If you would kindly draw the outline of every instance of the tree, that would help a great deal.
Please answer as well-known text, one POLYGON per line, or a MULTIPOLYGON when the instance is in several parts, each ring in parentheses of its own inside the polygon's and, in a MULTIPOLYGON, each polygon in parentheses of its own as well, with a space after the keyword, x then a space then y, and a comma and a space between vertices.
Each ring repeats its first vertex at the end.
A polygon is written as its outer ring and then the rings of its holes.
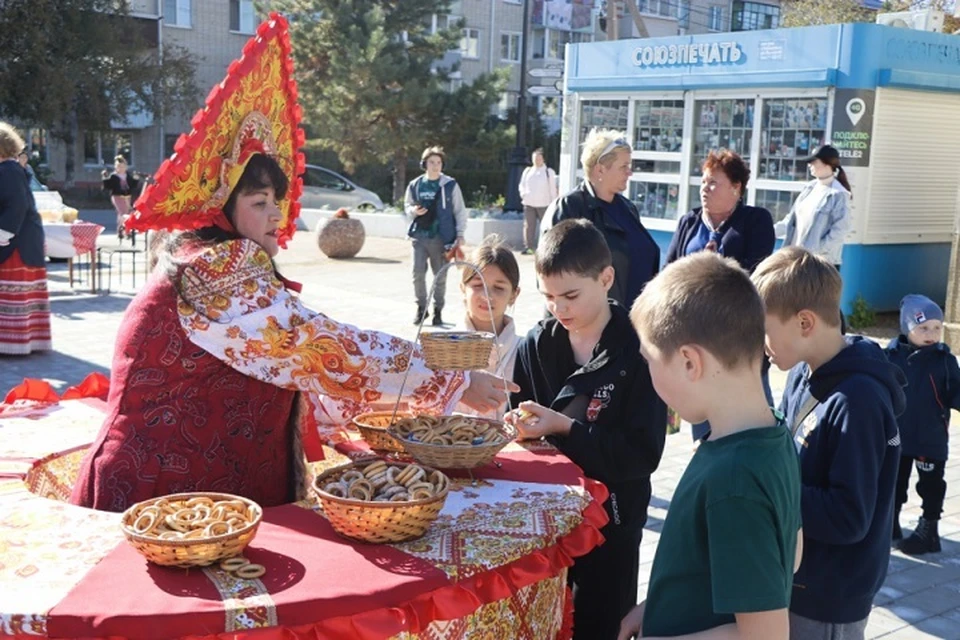
POLYGON ((820 0, 785 0, 782 5, 783 9, 783 18, 780 24, 784 27, 792 27, 849 23, 854 22, 875 22, 876 12, 866 8, 859 0, 833 0, 827 3, 820 0))
POLYGON ((74 148, 81 130, 109 131, 113 122, 127 120, 131 115, 142 112, 158 117, 176 113, 188 115, 195 109, 199 91, 195 82, 195 60, 183 49, 166 46, 161 50, 151 43, 151 32, 156 34, 157 22, 131 18, 128 0, 0 0, 0 49, 6 53, 0 57, 0 111, 5 117, 43 126, 66 145, 65 183, 71 187, 74 175, 74 148))
POLYGON ((378 161, 391 163, 393 170, 393 201, 403 197, 407 161, 428 145, 463 139, 465 133, 480 132, 493 104, 498 101, 505 85, 505 72, 483 75, 472 84, 450 91, 449 82, 454 66, 442 64, 445 54, 459 46, 461 23, 431 33, 432 15, 445 16, 449 10, 449 0, 272 0, 270 7, 285 14, 289 19, 304 119, 316 145, 336 152, 346 171, 352 173, 357 165, 378 161))

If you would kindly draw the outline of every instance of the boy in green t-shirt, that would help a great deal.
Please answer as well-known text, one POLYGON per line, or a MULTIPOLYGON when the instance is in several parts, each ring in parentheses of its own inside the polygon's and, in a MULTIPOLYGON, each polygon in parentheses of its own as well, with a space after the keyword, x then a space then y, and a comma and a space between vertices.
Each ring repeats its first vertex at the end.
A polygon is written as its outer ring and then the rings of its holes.
POLYGON ((712 432, 694 454, 672 498, 652 568, 647 599, 623 619, 619 638, 626 640, 642 631, 641 637, 751 638, 759 640, 786 640, 789 636, 788 612, 793 574, 799 556, 800 484, 796 454, 788 431, 766 402, 761 380, 761 363, 764 352, 764 307, 748 275, 733 261, 705 251, 674 262, 649 283, 634 305, 630 317, 640 336, 641 352, 648 362, 655 389, 665 402, 691 423, 710 421, 712 432))

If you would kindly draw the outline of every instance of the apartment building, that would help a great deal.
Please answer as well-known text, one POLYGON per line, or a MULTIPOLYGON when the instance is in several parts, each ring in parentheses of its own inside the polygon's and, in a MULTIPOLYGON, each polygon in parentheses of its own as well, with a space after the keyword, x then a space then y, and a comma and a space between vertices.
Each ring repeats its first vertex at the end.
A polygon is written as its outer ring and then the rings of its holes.
MULTIPOLYGON (((606 13, 615 9, 618 13, 618 39, 635 38, 641 34, 623 1, 635 2, 649 37, 777 28, 780 23, 780 0, 749 1, 738 0, 528 0, 531 12, 528 69, 547 68, 548 72, 528 78, 528 87, 532 87, 527 104, 539 110, 549 130, 557 130, 560 125, 560 92, 554 89, 558 79, 550 73, 563 68, 565 44, 608 39, 606 13)), ((449 16, 435 16, 435 26, 443 28, 452 20, 464 19, 464 26, 460 50, 443 62, 459 61, 460 69, 453 83, 471 82, 479 75, 507 65, 512 69, 511 80, 499 107, 502 114, 515 105, 519 94, 524 0, 457 0, 451 4, 449 16)))
MULTIPOLYGON (((150 37, 147 44, 158 49, 167 44, 177 45, 193 54, 197 63, 196 83, 200 91, 196 98, 196 109, 201 108, 208 89, 223 79, 227 65, 241 54, 242 48, 259 24, 254 7, 254 0, 131 0, 131 16, 150 37)), ((99 184, 101 170, 106 166, 111 166, 117 153, 126 156, 135 172, 153 173, 165 157, 170 155, 179 135, 190 130, 189 120, 193 116, 169 115, 161 120, 149 114, 132 114, 123 122, 114 122, 111 130, 103 132, 82 131, 75 147, 74 178, 77 184, 99 184)), ((29 149, 45 161, 52 173, 51 182, 57 184, 64 180, 65 147, 41 129, 29 129, 26 136, 29 149)))

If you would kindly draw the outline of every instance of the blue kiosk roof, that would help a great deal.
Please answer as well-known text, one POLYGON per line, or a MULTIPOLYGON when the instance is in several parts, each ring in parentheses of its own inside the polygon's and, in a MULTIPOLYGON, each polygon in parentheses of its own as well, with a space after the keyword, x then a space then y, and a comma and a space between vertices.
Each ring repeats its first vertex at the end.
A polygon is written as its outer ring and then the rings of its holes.
POLYGON ((697 89, 801 87, 828 87, 871 89, 884 86, 941 91, 960 92, 960 37, 865 23, 590 43, 570 45, 566 61, 566 89, 575 92, 613 91, 669 91, 697 89))

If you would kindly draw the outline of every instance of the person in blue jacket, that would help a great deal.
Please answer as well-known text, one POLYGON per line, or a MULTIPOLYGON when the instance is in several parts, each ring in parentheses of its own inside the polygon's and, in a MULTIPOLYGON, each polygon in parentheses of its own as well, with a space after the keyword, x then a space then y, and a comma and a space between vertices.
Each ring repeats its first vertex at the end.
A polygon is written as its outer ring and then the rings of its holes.
POLYGON ((896 417, 905 409, 904 374, 888 361, 880 346, 866 338, 841 334, 839 304, 842 284, 839 273, 828 260, 793 245, 777 252, 758 266, 752 278, 766 306, 766 349, 771 362, 782 370, 790 370, 780 408, 791 431, 800 459, 803 559, 795 576, 790 608, 790 630, 792 638, 863 638, 873 601, 886 576, 889 560, 895 487, 900 460, 900 438, 896 417))
POLYGON ((948 433, 951 408, 960 410, 960 368, 949 347, 942 342, 943 312, 937 304, 925 296, 912 294, 904 297, 900 305, 900 335, 887 346, 886 353, 890 361, 903 371, 908 383, 906 389, 906 409, 898 419, 902 447, 897 485, 892 538, 896 540, 903 538, 898 516, 906 500, 912 467, 916 466, 918 474, 917 491, 922 500, 922 515, 912 535, 897 546, 909 556, 941 551, 938 525, 946 493, 945 466, 948 455, 948 433))
MULTIPOLYGON (((695 208, 680 219, 666 255, 666 264, 700 251, 709 250, 737 261, 744 270, 751 274, 761 261, 772 253, 775 245, 774 223, 770 212, 763 208, 743 204, 751 171, 746 163, 736 152, 725 150, 711 151, 703 162, 700 194, 701 208, 695 208)), ((762 379, 767 399, 773 403, 769 382, 769 362, 763 361, 762 379)), ((711 430, 708 423, 692 424, 693 440, 700 440, 711 430)))
POLYGON ((695 208, 680 218, 666 256, 667 264, 698 251, 710 250, 737 261, 749 274, 760 262, 772 253, 775 245, 775 232, 772 216, 766 208, 747 206, 744 201, 751 170, 738 154, 725 149, 711 152, 703 162, 700 195, 701 207, 695 208))
POLYGON ((432 146, 423 151, 420 163, 424 173, 410 182, 405 193, 405 212, 410 224, 408 231, 413 250, 413 280, 417 305, 414 324, 420 324, 428 315, 426 277, 428 262, 434 278, 434 293, 433 326, 443 326, 442 312, 445 302, 447 271, 443 269, 463 243, 467 220, 467 213, 460 187, 455 179, 442 172, 447 159, 442 147, 432 146))

